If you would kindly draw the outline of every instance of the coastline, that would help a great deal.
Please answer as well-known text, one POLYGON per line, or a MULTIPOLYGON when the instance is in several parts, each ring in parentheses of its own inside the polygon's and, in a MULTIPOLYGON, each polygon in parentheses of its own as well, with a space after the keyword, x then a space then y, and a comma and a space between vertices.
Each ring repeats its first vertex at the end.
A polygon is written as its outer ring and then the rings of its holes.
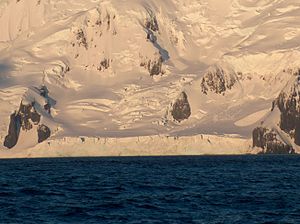
POLYGON ((203 135, 187 136, 167 136, 155 135, 151 136, 130 137, 120 138, 88 137, 66 137, 59 139, 51 139, 28 149, 24 148, 16 148, 9 150, 0 150, 0 158, 4 159, 15 158, 42 158, 65 157, 107 157, 130 156, 171 156, 216 155, 230 155, 253 154, 259 153, 257 152, 259 151, 251 146, 251 139, 245 139, 237 137, 229 136, 203 135))

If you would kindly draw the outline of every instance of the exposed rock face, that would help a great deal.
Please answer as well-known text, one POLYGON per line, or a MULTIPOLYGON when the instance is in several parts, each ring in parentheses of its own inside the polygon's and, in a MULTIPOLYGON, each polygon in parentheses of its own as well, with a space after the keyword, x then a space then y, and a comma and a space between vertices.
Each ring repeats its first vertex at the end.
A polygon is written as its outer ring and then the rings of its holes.
POLYGON ((259 127, 255 129, 254 128, 252 135, 253 143, 253 147, 258 147, 263 149, 261 153, 268 154, 291 154, 295 153, 295 151, 292 146, 288 145, 279 139, 276 132, 273 130, 268 129, 263 127, 259 127))
POLYGON ((49 114, 51 114, 51 104, 50 103, 46 103, 44 106, 45 111, 49 114))
MULTIPOLYGON (((25 105, 22 101, 19 108, 19 111, 14 113, 10 116, 10 123, 9 127, 8 134, 5 138, 4 145, 5 147, 10 149, 14 147, 17 143, 19 138, 20 131, 28 131, 32 129, 33 125, 37 125, 39 124, 41 119, 41 115, 37 112, 34 106, 35 106, 35 102, 30 103, 25 105)), ((38 138, 38 143, 39 143, 45 140, 50 137, 51 132, 49 128, 47 126, 43 125, 39 125, 37 130, 38 138)))
POLYGON ((10 117, 10 123, 9 127, 8 134, 5 138, 4 142, 4 146, 10 149, 14 147, 17 144, 19 136, 21 125, 21 117, 15 111, 10 117))
MULTIPOLYGON (((282 91, 277 98, 272 104, 272 112, 277 106, 280 112, 280 121, 279 125, 280 129, 289 135, 296 145, 300 145, 300 100, 299 96, 298 83, 294 83, 290 89, 282 91)), ((267 152, 284 153, 295 153, 294 149, 290 146, 284 143, 277 138, 275 131, 271 131, 265 128, 259 127, 261 128, 256 128, 253 132, 253 146, 261 147, 263 149, 267 152)))
POLYGON ((162 73, 162 66, 163 60, 161 56, 157 59, 158 60, 152 61, 150 60, 148 63, 148 69, 150 76, 158 75, 162 73))
MULTIPOLYGON (((48 88, 44 85, 39 88, 37 88, 40 93, 40 95, 44 97, 44 98, 48 98, 49 92, 48 88)), ((71 69, 67 66, 65 70, 68 71, 71 69)))
POLYGON ((145 25, 146 29, 150 30, 154 32, 160 31, 159 30, 159 28, 157 19, 155 15, 152 11, 148 11, 148 15, 149 14, 147 19, 146 20, 145 25))
POLYGON ((37 125, 40 121, 40 116, 37 112, 34 107, 34 102, 30 104, 23 104, 23 102, 21 102, 19 109, 19 111, 14 113, 10 116, 10 123, 8 133, 9 134, 5 137, 4 146, 8 148, 12 148, 17 144, 19 136, 20 130, 27 131, 32 129, 33 127, 32 123, 33 124, 37 125))
POLYGON ((299 94, 295 87, 294 86, 289 94, 289 95, 284 92, 280 93, 279 97, 277 99, 277 105, 281 113, 280 120, 280 128, 286 132, 288 133, 296 128, 296 121, 299 120, 300 111, 299 104, 299 94))
POLYGON ((51 131, 47 126, 43 125, 39 125, 37 130, 38 134, 38 143, 40 143, 44 141, 50 137, 51 133, 51 131))
POLYGON ((105 59, 101 61, 97 69, 100 71, 102 71, 107 70, 110 66, 111 60, 109 59, 105 59))
POLYGON ((154 76, 159 75, 164 73, 162 69, 163 63, 164 62, 163 58, 160 54, 156 54, 154 59, 150 59, 146 58, 140 63, 140 66, 143 67, 149 71, 150 76, 154 76))
POLYGON ((297 86, 298 85, 294 85, 289 93, 283 92, 282 91, 276 101, 276 105, 277 105, 281 113, 280 116, 280 128, 294 138, 294 140, 295 144, 300 145, 300 100, 299 96, 300 96, 297 86))
POLYGON ((173 107, 171 113, 173 117, 176 121, 180 122, 189 118, 191 114, 191 110, 187 95, 185 92, 182 92, 179 97, 175 102, 173 105, 173 107))
POLYGON ((224 70, 220 67, 219 66, 215 66, 211 68, 210 68, 204 76, 201 83, 201 87, 202 91, 204 94, 208 94, 209 91, 219 94, 225 93, 227 89, 231 89, 237 81, 236 76, 224 70))
MULTIPOLYGON (((44 85, 43 84, 40 88, 36 88, 37 91, 39 91, 40 95, 45 98, 44 110, 49 114, 51 115, 51 112, 52 104, 55 104, 55 101, 49 97, 49 92, 48 88, 44 85)), ((68 65, 66 68, 66 71, 70 70, 69 69, 68 65)))
POLYGON ((162 68, 163 62, 167 61, 170 57, 168 51, 161 46, 158 42, 157 34, 158 36, 159 34, 159 28, 158 21, 154 13, 149 9, 147 11, 148 15, 146 19, 144 27, 146 31, 147 36, 147 40, 149 40, 158 51, 155 55, 153 59, 146 59, 143 63, 142 61, 141 66, 145 67, 149 72, 150 76, 154 76, 158 75, 163 74, 162 68))
POLYGON ((299 117, 297 117, 296 122, 295 128, 295 132, 294 136, 295 140, 294 139, 295 144, 300 145, 300 121, 299 117))
POLYGON ((41 116, 38 114, 34 107, 35 103, 36 102, 32 102, 31 104, 26 105, 21 102, 18 114, 19 115, 21 120, 21 124, 22 130, 27 131, 32 129, 32 123, 35 125, 37 125, 40 121, 41 116))
POLYGON ((78 45, 81 46, 82 46, 86 49, 88 49, 88 45, 85 33, 84 32, 82 29, 79 29, 76 34, 76 38, 78 42, 78 45))

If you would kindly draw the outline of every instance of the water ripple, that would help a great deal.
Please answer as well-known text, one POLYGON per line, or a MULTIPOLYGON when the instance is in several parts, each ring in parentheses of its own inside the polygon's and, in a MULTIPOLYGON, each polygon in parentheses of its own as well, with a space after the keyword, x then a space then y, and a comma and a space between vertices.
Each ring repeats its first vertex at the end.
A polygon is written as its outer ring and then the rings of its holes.
POLYGON ((5 160, 0 161, 0 223, 152 223, 270 223, 300 223, 300 156, 238 156, 206 157, 178 157, 100 158, 5 160))

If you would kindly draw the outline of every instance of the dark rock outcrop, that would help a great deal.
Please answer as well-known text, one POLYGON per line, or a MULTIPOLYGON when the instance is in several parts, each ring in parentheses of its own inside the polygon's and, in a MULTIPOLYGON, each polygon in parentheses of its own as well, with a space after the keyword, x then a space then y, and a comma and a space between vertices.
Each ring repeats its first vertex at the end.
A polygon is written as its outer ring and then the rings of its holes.
POLYGON ((299 117, 297 117, 295 126, 294 141, 296 145, 300 145, 300 121, 299 117))
POLYGON ((46 140, 51 136, 51 132, 50 128, 45 125, 41 124, 43 125, 39 125, 37 130, 38 134, 38 143, 40 143, 46 140))
POLYGON ((280 111, 280 128, 291 136, 294 140, 295 144, 300 145, 300 94, 297 87, 298 84, 296 84, 289 90, 291 91, 287 93, 286 91, 281 92, 275 102, 280 111))
POLYGON ((14 113, 10 116, 10 122, 9 126, 8 135, 5 137, 4 146, 8 148, 12 148, 17 144, 19 136, 21 129, 24 131, 28 131, 32 129, 33 128, 33 124, 35 125, 39 124, 41 116, 38 114, 34 107, 35 102, 33 102, 29 104, 23 104, 23 102, 21 102, 19 109, 19 111, 14 113))
MULTIPOLYGON (((25 105, 22 101, 21 103, 18 112, 14 112, 10 117, 10 122, 9 126, 8 135, 5 137, 4 144, 5 147, 10 149, 14 147, 17 143, 19 138, 20 131, 28 131, 32 129, 33 125, 37 125, 39 124, 41 119, 41 115, 36 111, 35 106, 35 102, 30 103, 25 105)), ((43 125, 39 125, 37 129, 38 139, 38 143, 39 143, 45 140, 50 137, 51 133, 50 129, 47 126, 43 125)))
POLYGON ((78 46, 83 46, 86 50, 88 49, 88 45, 85 33, 84 32, 82 29, 79 29, 76 34, 76 38, 78 42, 78 46))
MULTIPOLYGON (((48 86, 42 85, 41 87, 37 88, 35 88, 43 98, 45 98, 44 110, 49 114, 51 115, 51 110, 52 106, 56 104, 56 101, 54 100, 50 97, 49 96, 49 91, 47 87, 48 86)), ((65 70, 68 71, 70 69, 67 65, 65 70)))
POLYGON ((191 110, 190 105, 188 101, 188 97, 186 93, 184 92, 182 92, 179 97, 175 102, 173 105, 171 113, 173 117, 176 121, 180 122, 189 118, 191 114, 191 110))
POLYGON ((8 133, 6 137, 5 136, 4 146, 9 149, 14 147, 17 143, 19 138, 20 131, 29 131, 36 127, 38 138, 38 143, 43 141, 50 137, 51 133, 50 128, 43 124, 41 124, 41 114, 38 113, 37 109, 43 109, 51 116, 51 110, 52 106, 56 104, 56 101, 49 96, 49 92, 48 88, 44 85, 43 85, 39 87, 33 87, 32 89, 36 95, 36 93, 40 95, 39 101, 36 100, 35 96, 31 96, 32 101, 26 102, 23 99, 21 102, 18 111, 14 112, 10 117, 10 121, 8 133), (41 106, 39 103, 43 102, 43 99, 45 104, 41 106))
POLYGON ((220 67, 219 66, 215 66, 211 68, 206 73, 202 79, 201 86, 202 92, 207 95, 209 91, 219 94, 225 93, 227 89, 232 89, 232 88, 237 81, 234 74, 231 74, 225 71, 220 67))
POLYGON ((150 74, 150 76, 152 76, 162 74, 162 66, 163 60, 161 56, 157 59, 158 60, 152 61, 150 60, 148 63, 148 70, 150 74))
MULTIPOLYGON (((276 100, 272 102, 272 112, 277 107, 280 112, 280 120, 279 125, 280 129, 286 133, 289 137, 296 145, 300 145, 300 95, 298 86, 299 84, 298 79, 296 79, 292 86, 283 90, 279 95, 276 100)), ((291 146, 284 143, 277 138, 275 131, 271 131, 268 129, 260 127, 261 128, 256 128, 253 132, 253 146, 262 147, 266 152, 287 153, 295 153, 295 151, 291 146)))
POLYGON ((263 127, 258 127, 253 130, 252 136, 253 142, 253 147, 257 147, 262 148, 262 152, 260 153, 267 154, 293 154, 296 152, 295 151, 292 146, 289 145, 279 139, 277 133, 273 130, 268 129, 263 127))
POLYGON ((145 26, 147 30, 151 30, 151 31, 155 32, 159 31, 159 27, 157 19, 155 15, 152 11, 149 10, 148 13, 148 18, 146 19, 145 26))
POLYGON ((5 147, 10 149, 14 147, 17 144, 19 136, 21 125, 21 119, 20 115, 16 112, 12 114, 11 114, 10 118, 10 122, 9 126, 8 135, 5 137, 4 144, 5 147))
POLYGON ((159 54, 155 55, 156 58, 152 59, 146 59, 142 62, 140 64, 141 67, 143 67, 148 70, 149 73, 151 77, 154 76, 159 75, 164 73, 162 69, 163 63, 164 62, 163 57, 159 54))
POLYGON ((157 35, 159 35, 159 27, 157 19, 155 15, 150 9, 147 10, 148 16, 145 22, 144 26, 147 36, 147 40, 151 42, 153 45, 158 51, 153 59, 145 59, 147 60, 143 62, 142 61, 141 66, 145 67, 149 72, 150 76, 154 76, 159 75, 164 73, 162 70, 162 66, 164 62, 168 60, 170 58, 169 53, 162 45, 158 43, 158 40, 157 35))
MULTIPOLYGON (((48 98, 49 92, 48 88, 44 85, 43 85, 39 88, 36 89, 41 93, 39 94, 45 98, 48 98)), ((67 66, 66 70, 69 70, 69 67, 67 66)))
POLYGON ((35 125, 39 124, 41 116, 37 113, 36 109, 34 108, 35 102, 33 102, 30 104, 24 104, 21 102, 19 109, 18 115, 19 115, 21 120, 21 124, 22 130, 27 131, 32 129, 32 123, 35 125))
POLYGON ((49 114, 51 115, 51 104, 50 103, 46 103, 44 106, 45 111, 49 114))
POLYGON ((107 70, 110 66, 111 60, 109 59, 105 59, 101 61, 97 69, 100 71, 102 71, 107 70))
POLYGON ((300 111, 298 99, 299 99, 299 94, 295 87, 294 86, 289 94, 289 95, 284 92, 280 93, 279 97, 277 99, 276 103, 281 113, 280 118, 280 128, 286 132, 288 133, 296 128, 296 121, 299 119, 300 111))

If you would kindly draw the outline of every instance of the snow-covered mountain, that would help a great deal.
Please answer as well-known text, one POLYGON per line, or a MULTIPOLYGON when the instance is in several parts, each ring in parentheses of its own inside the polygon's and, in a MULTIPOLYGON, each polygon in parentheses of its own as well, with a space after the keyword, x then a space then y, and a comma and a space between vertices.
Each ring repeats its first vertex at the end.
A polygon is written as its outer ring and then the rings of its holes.
POLYGON ((291 153, 300 151, 300 100, 299 96, 300 72, 300 3, 294 0, 200 0, 71 0, 0 0, 0 150, 0 157, 122 155, 230 154, 239 153, 291 153))

